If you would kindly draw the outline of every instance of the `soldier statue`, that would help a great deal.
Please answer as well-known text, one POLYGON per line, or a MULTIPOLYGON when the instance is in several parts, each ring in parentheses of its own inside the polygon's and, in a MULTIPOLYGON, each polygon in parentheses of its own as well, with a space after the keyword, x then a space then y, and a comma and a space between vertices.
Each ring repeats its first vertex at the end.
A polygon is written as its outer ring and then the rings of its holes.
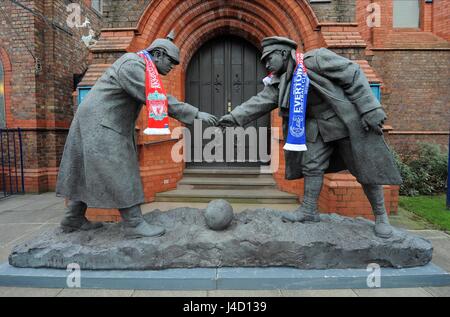
MULTIPOLYGON (((127 53, 118 59, 99 79, 79 106, 70 128, 60 166, 56 190, 57 195, 68 198, 68 207, 61 225, 64 231, 89 230, 101 227, 101 223, 90 222, 85 216, 87 207, 102 208, 117 208, 120 212, 124 225, 125 236, 129 238, 151 237, 164 235, 165 231, 164 227, 148 224, 143 218, 140 205, 144 202, 144 193, 140 175, 135 136, 135 124, 143 104, 146 104, 146 63, 142 57, 134 53, 127 53)), ((179 64, 179 48, 172 42, 173 34, 166 39, 157 39, 145 50, 150 54, 158 73, 164 76, 168 74, 175 65, 179 64)), ((179 101, 173 96, 167 95, 168 107, 168 115, 187 124, 192 124, 195 119, 199 119, 211 125, 216 125, 217 118, 207 113, 201 112, 192 105, 179 101)))
MULTIPOLYGON (((362 185, 365 194, 370 202, 375 218, 375 234, 382 238, 389 238, 394 234, 387 216, 382 185, 401 183, 401 178, 394 162, 393 157, 384 140, 382 126, 387 117, 381 105, 372 92, 367 79, 358 64, 325 48, 310 50, 304 54, 304 63, 310 82, 307 99, 306 122, 306 152, 285 151, 286 169, 286 178, 290 180, 304 177, 304 199, 300 207, 294 213, 284 213, 283 220, 293 222, 319 222, 320 218, 317 205, 323 182, 324 173, 349 170, 362 185)), ((288 132, 291 81, 296 65, 296 54, 297 44, 288 38, 274 36, 262 40, 262 60, 273 77, 263 90, 220 119, 218 124, 223 127, 243 126, 278 107, 283 120, 283 132, 285 139, 288 132)))

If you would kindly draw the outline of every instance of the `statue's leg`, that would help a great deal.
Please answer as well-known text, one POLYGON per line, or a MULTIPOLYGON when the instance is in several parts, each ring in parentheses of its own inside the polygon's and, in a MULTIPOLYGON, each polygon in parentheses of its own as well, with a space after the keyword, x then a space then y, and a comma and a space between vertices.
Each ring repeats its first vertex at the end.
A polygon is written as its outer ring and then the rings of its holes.
POLYGON ((389 238, 392 236, 393 232, 391 225, 390 225, 385 206, 383 186, 381 185, 362 184, 363 188, 366 195, 372 207, 372 210, 375 217, 375 233, 378 237, 385 238, 389 238))
POLYGON ((84 202, 80 201, 73 201, 69 200, 65 214, 65 216, 61 222, 61 227, 64 232, 70 232, 78 230, 82 230, 85 231, 89 230, 98 229, 104 225, 100 222, 91 222, 85 217, 86 209, 87 211, 87 206, 84 202))
POLYGON ((319 135, 316 142, 307 142, 308 151, 303 153, 302 166, 302 171, 304 175, 304 197, 301 205, 294 213, 284 213, 281 218, 286 221, 297 222, 309 221, 316 222, 320 222, 320 217, 318 209, 318 201, 322 187, 324 174, 329 165, 329 159, 333 151, 333 145, 323 142, 322 137, 319 135))
POLYGON ((148 224, 143 217, 140 205, 136 205, 129 208, 119 209, 124 225, 125 236, 128 238, 154 237, 163 235, 165 233, 165 229, 162 227, 148 224))
POLYGON ((318 203, 319 196, 322 188, 323 180, 323 175, 319 176, 304 176, 304 196, 303 201, 301 205, 295 212, 291 213, 284 213, 282 217, 283 220, 294 222, 302 222, 306 221, 319 222, 320 220, 320 215, 317 207, 318 203))
MULTIPOLYGON (((378 237, 384 238, 388 238, 392 236, 392 227, 390 226, 385 207, 384 194, 382 186, 380 185, 362 184, 363 189, 371 205, 373 213, 376 219, 375 232, 378 237)), ((355 164, 352 152, 350 140, 349 138, 338 140, 340 153, 345 162, 348 169, 352 174, 352 175, 356 176, 355 168, 355 164)))

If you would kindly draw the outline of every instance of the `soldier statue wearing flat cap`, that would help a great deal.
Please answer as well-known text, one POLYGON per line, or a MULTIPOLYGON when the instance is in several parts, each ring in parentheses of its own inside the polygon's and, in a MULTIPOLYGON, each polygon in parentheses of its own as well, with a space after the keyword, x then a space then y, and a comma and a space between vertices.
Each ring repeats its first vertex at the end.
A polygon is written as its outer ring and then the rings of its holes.
MULTIPOLYGON (((283 220, 293 222, 320 221, 317 205, 323 182, 324 173, 348 169, 361 184, 370 203, 375 217, 375 232, 378 237, 387 238, 392 237, 392 230, 386 212, 382 185, 401 183, 401 178, 393 160, 392 155, 383 138, 382 125, 387 117, 381 105, 372 92, 367 79, 357 63, 340 56, 325 48, 311 50, 304 54, 304 64, 310 82, 308 92, 306 112, 306 152, 285 151, 286 169, 286 178, 290 180, 304 178, 304 197, 302 205, 294 213, 284 213, 283 220)), ((296 54, 297 44, 288 38, 280 37, 269 37, 262 41, 263 52, 262 59, 271 75, 271 79, 262 91, 239 106, 219 120, 220 126, 243 126, 278 107, 283 120, 283 132, 285 139, 288 133, 291 82, 296 65, 296 54)))
MULTIPOLYGON (((144 201, 144 194, 139 169, 139 165, 135 140, 135 124, 143 104, 146 104, 146 63, 142 57, 134 53, 127 53, 120 58, 101 76, 80 105, 74 117, 67 139, 59 171, 56 190, 57 195, 65 197, 69 200, 66 214, 60 225, 64 231, 89 230, 101 227, 102 223, 94 223, 87 220, 85 216, 87 207, 119 209, 124 223, 125 236, 131 238, 159 236, 165 233, 165 228, 149 224, 143 218, 140 206, 144 201)), ((150 54, 158 73, 166 76, 175 65, 179 64, 179 49, 172 41, 174 36, 170 34, 167 39, 157 39, 145 50, 150 54)), ((200 111, 194 106, 179 101, 174 97, 167 94, 168 108, 168 115, 187 124, 193 123, 194 119, 200 119, 214 126, 218 122, 214 116, 200 111)))

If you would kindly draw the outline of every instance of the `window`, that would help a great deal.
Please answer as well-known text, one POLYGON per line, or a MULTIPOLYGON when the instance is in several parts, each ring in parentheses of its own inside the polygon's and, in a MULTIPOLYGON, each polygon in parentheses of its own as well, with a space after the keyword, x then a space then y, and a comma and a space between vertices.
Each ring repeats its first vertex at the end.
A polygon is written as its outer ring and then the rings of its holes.
POLYGON ((0 128, 4 128, 6 127, 5 116, 5 96, 4 71, 3 65, 0 59, 0 128))
POLYGON ((420 14, 420 5, 419 0, 393 0, 393 28, 419 28, 420 14))
POLYGON ((78 102, 77 100, 78 105, 79 107, 83 100, 89 92, 90 91, 92 87, 90 86, 86 86, 82 87, 78 87, 78 102))
POLYGON ((101 14, 102 12, 102 2, 104 1, 100 0, 92 0, 91 5, 94 10, 101 14))

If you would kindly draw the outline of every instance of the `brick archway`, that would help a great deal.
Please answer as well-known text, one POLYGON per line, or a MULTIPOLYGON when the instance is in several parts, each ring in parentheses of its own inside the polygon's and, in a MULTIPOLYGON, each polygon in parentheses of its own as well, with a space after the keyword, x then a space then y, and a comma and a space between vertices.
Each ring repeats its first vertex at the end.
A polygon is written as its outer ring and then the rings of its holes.
MULTIPOLYGON (((173 70, 169 76, 163 78, 164 85, 168 92, 183 100, 185 92, 184 81, 187 67, 192 57, 199 48, 210 39, 222 35, 234 35, 242 38, 259 47, 261 40, 265 37, 277 35, 286 36, 296 41, 303 50, 309 50, 323 45, 323 39, 319 29, 319 22, 307 0, 295 0, 291 1, 277 0, 259 0, 255 1, 235 0, 182 0, 156 0, 150 2, 139 20, 135 34, 128 48, 129 51, 137 51, 147 47, 156 38, 163 38, 173 29, 176 33, 175 43, 180 49, 180 65, 173 70)), ((156 192, 175 188, 177 183, 182 176, 183 164, 173 164, 166 167, 175 170, 168 184, 161 185, 160 175, 147 175, 148 166, 157 165, 161 158, 156 162, 152 162, 156 148, 148 146, 144 146, 140 154, 142 166, 143 183, 153 185, 149 186, 144 185, 144 189, 148 202, 152 200, 156 192)), ((138 144, 147 144, 162 138, 151 136, 140 136, 138 144)), ((273 112, 272 126, 278 126, 282 123, 273 112)), ((146 125, 145 115, 141 114, 139 126, 143 130, 146 125)), ((171 128, 176 127, 180 124, 171 118, 171 128)), ((169 162, 171 157, 165 157, 169 162)), ((170 143, 163 146, 172 146, 170 143)), ((170 149, 163 151, 169 153, 170 149)))
POLYGON ((181 64, 184 71, 193 54, 200 46, 208 40, 221 34, 228 34, 237 35, 246 39, 259 47, 261 39, 267 36, 280 35, 289 37, 303 45, 305 50, 311 49, 320 46, 322 42, 319 32, 315 32, 319 23, 307 0, 298 0, 286 2, 281 0, 248 2, 243 0, 232 0, 228 1, 214 0, 207 1, 195 0, 174 1, 170 0, 160 0, 151 2, 145 10, 137 26, 139 36, 134 38, 132 47, 142 48, 147 46, 152 40, 158 37, 165 37, 173 28, 177 34, 175 42, 181 49, 181 64))
POLYGON ((13 123, 11 113, 11 87, 12 67, 11 62, 9 56, 7 52, 4 48, 0 46, 0 61, 3 65, 4 77, 4 85, 5 117, 6 127, 12 127, 13 123))

